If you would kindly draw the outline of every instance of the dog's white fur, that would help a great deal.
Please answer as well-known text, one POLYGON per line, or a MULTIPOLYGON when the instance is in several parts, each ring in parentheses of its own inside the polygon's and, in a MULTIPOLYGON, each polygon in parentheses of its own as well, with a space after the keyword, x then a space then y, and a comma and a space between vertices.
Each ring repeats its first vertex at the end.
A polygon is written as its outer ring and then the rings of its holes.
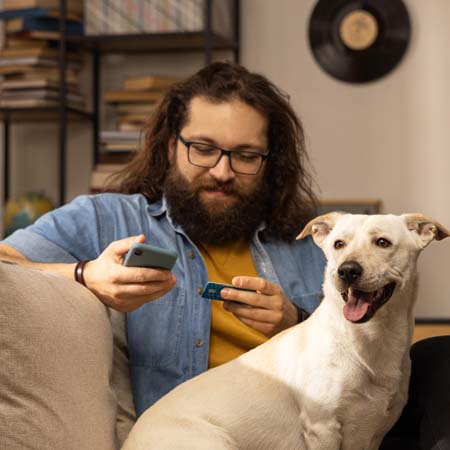
POLYGON ((421 250, 432 240, 447 237, 450 232, 434 220, 419 214, 366 216, 332 213, 313 219, 298 237, 311 234, 318 245, 323 249, 328 261, 325 276, 323 301, 308 320, 274 337, 264 344, 228 363, 213 369, 180 385, 146 411, 133 428, 122 450, 244 450, 376 450, 383 437, 399 416, 406 401, 410 369, 409 350, 413 328, 413 309, 416 287, 416 260, 421 250), (365 323, 352 323, 343 316, 342 280, 337 274, 337 269, 344 261, 357 261, 364 268, 357 289, 373 291, 394 280, 396 287, 392 297, 365 323), (386 248, 379 246, 379 237, 393 244, 386 248), (344 246, 334 249, 335 240, 343 240, 344 246))

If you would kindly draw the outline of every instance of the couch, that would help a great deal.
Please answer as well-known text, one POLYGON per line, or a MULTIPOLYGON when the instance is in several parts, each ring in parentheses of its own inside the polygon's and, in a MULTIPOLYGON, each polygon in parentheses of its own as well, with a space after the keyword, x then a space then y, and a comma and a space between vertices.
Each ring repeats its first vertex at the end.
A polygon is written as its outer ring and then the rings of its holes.
POLYGON ((114 450, 120 448, 135 420, 135 414, 129 376, 124 315, 106 307, 88 290, 74 281, 54 274, 0 261, 0 450, 114 450))
MULTIPOLYGON (((129 375, 124 315, 106 307, 86 288, 72 280, 49 273, 0 261, 0 450, 118 450, 136 421, 129 375)), ((447 334, 440 330, 416 328, 415 340, 437 334, 447 334)))

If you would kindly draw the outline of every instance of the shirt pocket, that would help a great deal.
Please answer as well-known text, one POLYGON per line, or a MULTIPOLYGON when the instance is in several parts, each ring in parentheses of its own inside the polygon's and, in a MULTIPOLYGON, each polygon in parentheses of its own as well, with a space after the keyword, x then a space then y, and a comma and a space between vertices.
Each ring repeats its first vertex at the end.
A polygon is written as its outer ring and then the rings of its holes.
POLYGON ((169 365, 178 357, 182 332, 186 290, 176 285, 170 292, 155 300, 151 301, 132 312, 127 314, 128 345, 130 364, 151 367, 163 367, 169 365))

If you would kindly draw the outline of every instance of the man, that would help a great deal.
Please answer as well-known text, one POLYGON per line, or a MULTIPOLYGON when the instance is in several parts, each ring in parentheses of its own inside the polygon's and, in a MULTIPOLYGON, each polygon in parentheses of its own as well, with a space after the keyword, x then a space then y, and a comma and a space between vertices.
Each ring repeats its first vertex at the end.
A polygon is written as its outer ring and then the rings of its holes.
POLYGON ((144 147, 121 176, 121 193, 84 196, 40 218, 33 226, 9 236, 1 247, 2 255, 29 264, 27 260, 51 263, 33 265, 74 277, 75 262, 90 260, 76 271, 89 289, 106 305, 127 312, 129 352, 135 403, 138 414, 179 383, 254 347, 280 331, 295 324, 315 308, 319 303, 324 259, 320 251, 311 241, 295 241, 294 237, 313 214, 314 198, 310 177, 305 167, 306 158, 301 125, 285 97, 266 78, 229 63, 214 63, 170 89, 149 124, 144 147), (179 256, 174 271, 122 267, 123 257, 133 242, 145 240, 151 244, 176 250, 179 256), (232 291, 221 295, 251 306, 212 302, 201 297, 200 292, 208 280, 230 283, 259 292, 232 291))
POLYGON ((72 277, 83 283, 106 305, 127 313, 129 355, 136 410, 139 414, 178 384, 212 367, 225 362, 260 344, 270 337, 306 318, 319 303, 324 262, 323 253, 308 240, 295 241, 294 237, 314 213, 315 200, 304 147, 302 126, 283 94, 263 76, 251 73, 241 66, 225 63, 213 63, 170 89, 149 123, 143 148, 120 176, 120 193, 81 197, 39 219, 33 226, 17 232, 0 244, 0 256, 72 277), (132 243, 145 241, 155 245, 176 250, 179 256, 173 271, 124 267, 121 262, 132 243), (208 280, 228 283, 257 292, 232 290, 222 291, 223 298, 240 301, 243 305, 206 300, 199 295, 208 280))

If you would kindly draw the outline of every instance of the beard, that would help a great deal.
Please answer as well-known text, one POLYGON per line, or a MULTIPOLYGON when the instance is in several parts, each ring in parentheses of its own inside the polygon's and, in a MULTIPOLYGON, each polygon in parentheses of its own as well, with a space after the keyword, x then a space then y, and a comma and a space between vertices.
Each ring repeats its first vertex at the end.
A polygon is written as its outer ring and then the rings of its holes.
POLYGON ((166 197, 171 218, 178 223, 193 242, 216 245, 234 242, 239 240, 250 241, 259 224, 264 221, 268 210, 269 200, 269 191, 264 180, 256 187, 247 193, 237 187, 235 182, 231 181, 223 183, 212 178, 190 182, 183 175, 176 166, 171 166, 164 183, 164 193, 166 197), (225 195, 223 200, 219 198, 212 201, 203 201, 200 196, 201 192, 215 191, 221 190, 225 195))

